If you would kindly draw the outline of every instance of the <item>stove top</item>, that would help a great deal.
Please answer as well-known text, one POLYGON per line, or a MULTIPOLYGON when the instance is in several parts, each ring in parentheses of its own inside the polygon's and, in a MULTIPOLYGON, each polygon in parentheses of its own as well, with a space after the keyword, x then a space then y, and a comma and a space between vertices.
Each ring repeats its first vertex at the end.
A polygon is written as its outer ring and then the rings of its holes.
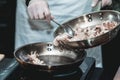
POLYGON ((95 59, 90 57, 86 57, 82 64, 77 68, 72 70, 65 70, 58 72, 44 72, 31 70, 27 71, 29 70, 24 70, 15 59, 12 59, 8 66, 7 62, 8 64, 8 61, 10 61, 9 59, 4 61, 4 63, 2 64, 5 64, 7 64, 7 65, 6 69, 4 66, 5 65, 2 65, 2 67, 1 66, 1 63, 0 65, 0 80, 41 80, 39 79, 46 80, 100 80, 97 78, 99 78, 102 72, 102 70, 96 68, 95 65, 95 59), (99 71, 99 76, 98 74, 96 75, 99 71), (4 68, 4 69, 1 70, 1 69, 2 68, 4 68), (96 73, 94 72, 96 71, 96 73))

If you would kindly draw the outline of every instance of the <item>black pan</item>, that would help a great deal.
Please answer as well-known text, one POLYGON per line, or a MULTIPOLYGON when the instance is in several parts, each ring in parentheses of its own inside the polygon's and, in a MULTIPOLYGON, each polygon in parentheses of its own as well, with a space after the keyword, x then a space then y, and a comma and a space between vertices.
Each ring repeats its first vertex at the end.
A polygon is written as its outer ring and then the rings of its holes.
POLYGON ((14 56, 16 59, 24 69, 38 70, 41 71, 55 71, 64 70, 78 68, 81 63, 82 63, 86 56, 86 52, 83 50, 67 50, 65 49, 63 50, 57 47, 54 47, 52 43, 50 42, 42 43, 44 42, 40 42, 38 43, 34 43, 25 45, 19 48, 14 51, 14 56), (39 55, 38 58, 40 60, 44 61, 45 64, 36 64, 32 63, 30 58, 27 56, 31 54, 31 52, 35 54, 39 55))

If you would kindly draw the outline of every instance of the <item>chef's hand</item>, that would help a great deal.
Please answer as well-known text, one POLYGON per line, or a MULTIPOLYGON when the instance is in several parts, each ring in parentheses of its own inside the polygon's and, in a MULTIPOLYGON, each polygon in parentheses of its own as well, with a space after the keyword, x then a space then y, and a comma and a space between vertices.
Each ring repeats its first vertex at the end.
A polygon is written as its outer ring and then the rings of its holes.
MULTIPOLYGON (((102 2, 102 7, 111 5, 112 4, 112 0, 101 0, 102 2)), ((92 5, 92 7, 95 7, 97 4, 99 0, 93 0, 92 5)))
POLYGON ((48 4, 46 0, 31 0, 28 5, 28 9, 27 7, 29 17, 32 19, 44 19, 48 21, 49 23, 50 21, 53 17, 51 15, 50 10, 48 4))

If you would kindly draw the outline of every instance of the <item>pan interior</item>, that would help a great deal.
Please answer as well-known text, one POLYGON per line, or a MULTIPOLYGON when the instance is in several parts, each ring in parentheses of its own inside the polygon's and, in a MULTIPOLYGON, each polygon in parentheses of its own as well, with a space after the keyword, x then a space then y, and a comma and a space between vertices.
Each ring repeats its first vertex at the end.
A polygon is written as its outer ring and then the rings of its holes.
POLYGON ((22 47, 15 51, 14 55, 19 62, 22 63, 35 65, 48 66, 48 65, 55 66, 60 66, 64 65, 71 64, 75 63, 80 62, 84 59, 85 55, 85 51, 83 50, 74 50, 76 51, 64 50, 62 51, 57 48, 50 46, 46 45, 42 45, 45 43, 37 43, 35 44, 22 46, 22 47), (31 59, 28 55, 32 55, 31 54, 39 55, 35 57, 40 63, 41 64, 37 63, 39 62, 33 63, 31 59), (49 49, 50 47, 50 51, 49 49))
POLYGON ((21 53, 22 54, 18 55, 21 62, 22 61, 29 64, 30 62, 30 64, 41 65, 45 65, 43 66, 47 65, 56 66, 60 65, 64 65, 71 64, 78 61, 82 61, 81 60, 84 56, 84 54, 83 53, 79 53, 79 55, 77 55, 73 54, 77 57, 70 57, 70 55, 60 54, 58 55, 57 53, 56 55, 54 54, 50 55, 52 54, 38 54, 40 55, 36 57, 36 59, 37 57, 36 62, 38 58, 39 61, 35 63, 33 63, 31 59, 27 56, 29 54, 21 53))
POLYGON ((53 55, 41 55, 43 56, 39 56, 39 59, 44 61, 46 64, 47 65, 61 65, 71 63, 73 63, 75 60, 71 58, 65 56, 53 55))

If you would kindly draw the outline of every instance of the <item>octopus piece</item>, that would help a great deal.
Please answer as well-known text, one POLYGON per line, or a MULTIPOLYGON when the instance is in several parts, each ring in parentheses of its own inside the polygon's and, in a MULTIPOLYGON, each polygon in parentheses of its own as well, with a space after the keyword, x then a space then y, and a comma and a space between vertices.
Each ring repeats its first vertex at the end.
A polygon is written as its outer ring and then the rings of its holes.
POLYGON ((32 50, 31 53, 27 55, 30 61, 30 63, 31 63, 39 65, 46 65, 44 61, 39 59, 38 56, 39 58, 39 54, 35 51, 33 52, 32 50))

